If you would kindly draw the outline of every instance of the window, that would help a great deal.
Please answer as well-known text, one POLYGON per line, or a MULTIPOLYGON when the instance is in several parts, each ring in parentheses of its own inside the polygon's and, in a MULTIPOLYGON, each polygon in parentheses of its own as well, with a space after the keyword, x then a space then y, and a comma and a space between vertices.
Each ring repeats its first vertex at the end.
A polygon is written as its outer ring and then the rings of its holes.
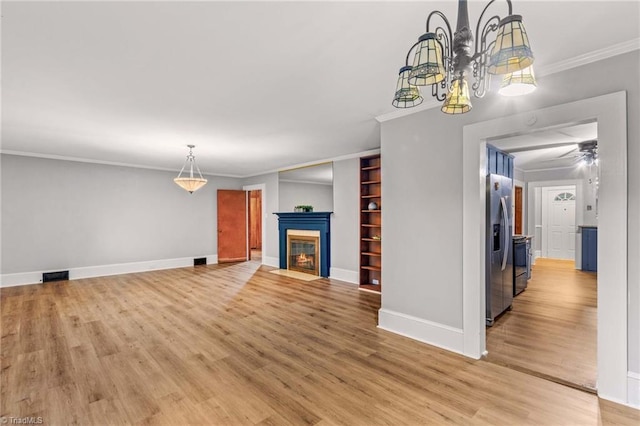
POLYGON ((557 195, 554 200, 555 201, 563 202, 564 201, 571 201, 575 200, 575 195, 571 193, 565 192, 557 195))

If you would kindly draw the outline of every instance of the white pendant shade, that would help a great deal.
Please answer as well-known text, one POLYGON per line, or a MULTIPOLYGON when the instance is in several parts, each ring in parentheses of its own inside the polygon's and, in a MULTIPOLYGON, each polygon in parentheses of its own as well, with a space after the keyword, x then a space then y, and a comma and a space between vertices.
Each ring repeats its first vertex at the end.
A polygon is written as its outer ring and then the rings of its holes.
POLYGON ((195 162, 195 158, 191 150, 196 146, 192 145, 187 145, 190 149, 186 160, 178 176, 174 180, 175 183, 190 193, 192 193, 203 187, 207 183, 207 179, 203 178, 203 177, 198 167, 195 162), (182 174, 187 166, 188 163, 189 167, 189 177, 182 177, 182 174), (194 177, 194 166, 199 176, 200 177, 194 177))
POLYGON ((174 182, 181 187, 187 191, 192 193, 203 187, 207 183, 207 179, 201 178, 180 178, 176 177, 178 178, 174 178, 174 182))

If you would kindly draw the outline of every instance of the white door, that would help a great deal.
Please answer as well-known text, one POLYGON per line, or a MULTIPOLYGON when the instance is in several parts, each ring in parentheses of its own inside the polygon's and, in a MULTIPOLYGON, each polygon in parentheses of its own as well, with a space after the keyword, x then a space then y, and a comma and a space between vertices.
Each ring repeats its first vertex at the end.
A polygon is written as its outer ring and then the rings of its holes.
POLYGON ((546 226, 542 226, 546 228, 545 234, 546 238, 547 257, 554 258, 575 260, 575 212, 576 194, 575 187, 568 187, 564 188, 548 188, 546 192, 545 202, 546 206, 546 226))

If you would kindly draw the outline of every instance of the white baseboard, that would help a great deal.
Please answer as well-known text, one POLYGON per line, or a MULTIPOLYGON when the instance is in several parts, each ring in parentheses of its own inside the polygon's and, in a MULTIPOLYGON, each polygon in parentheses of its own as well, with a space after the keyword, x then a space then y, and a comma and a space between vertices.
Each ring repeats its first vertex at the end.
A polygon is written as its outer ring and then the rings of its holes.
POLYGON ((628 390, 627 395, 628 405, 634 408, 640 409, 640 374, 629 371, 627 378, 628 390))
POLYGON ((385 330, 435 346, 464 355, 464 337, 463 330, 397 312, 392 311, 385 309, 379 309, 379 322, 378 327, 385 330))
POLYGON ((344 269, 331 267, 330 270, 329 278, 355 284, 359 284, 359 275, 357 271, 353 271, 344 269))
MULTIPOLYGON (((207 256, 197 256, 181 258, 157 260, 106 265, 100 265, 87 267, 69 268, 69 280, 124 274, 176 268, 193 266, 193 258, 206 257, 208 264, 215 264, 219 261, 217 255, 209 255, 207 256)), ((52 271, 50 270, 37 271, 24 273, 6 274, 0 275, 0 288, 24 285, 42 283, 42 273, 52 271)), ((59 268, 58 270, 64 270, 64 268, 59 268)))
POLYGON ((4 274, 0 275, 0 288, 17 286, 31 284, 37 284, 42 282, 42 274, 44 271, 39 272, 28 272, 24 273, 4 274))
POLYGON ((262 260, 262 264, 273 267, 279 268, 280 265, 278 257, 275 257, 263 256, 262 260))

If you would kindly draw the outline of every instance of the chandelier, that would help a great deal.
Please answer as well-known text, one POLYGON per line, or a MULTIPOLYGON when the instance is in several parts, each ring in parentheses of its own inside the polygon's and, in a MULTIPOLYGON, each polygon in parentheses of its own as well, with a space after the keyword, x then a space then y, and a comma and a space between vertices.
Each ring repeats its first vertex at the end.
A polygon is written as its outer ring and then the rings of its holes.
POLYGON ((202 187, 207 183, 207 179, 204 179, 198 167, 195 162, 195 158, 191 150, 196 146, 194 145, 186 145, 189 149, 189 153, 183 166, 178 176, 174 178, 174 182, 184 189, 190 193, 192 193, 196 191, 202 187), (188 163, 189 167, 189 177, 182 177, 182 174, 187 166, 188 163), (199 176, 200 177, 194 177, 194 166, 199 176))
POLYGON ((431 96, 443 103, 441 110, 448 114, 456 114, 465 113, 471 110, 470 90, 476 98, 482 98, 487 92, 491 74, 503 76, 499 93, 506 96, 515 96, 525 94, 535 90, 536 84, 532 68, 533 58, 526 32, 522 22, 522 16, 512 14, 512 5, 510 0, 506 0, 508 7, 508 15, 503 19, 495 15, 483 21, 485 12, 496 0, 491 0, 485 7, 479 17, 474 34, 469 25, 467 0, 458 0, 457 26, 453 34, 448 20, 444 14, 437 10, 429 14, 426 23, 426 31, 408 51, 405 64, 400 70, 396 90, 392 104, 398 108, 409 108, 420 104, 424 101, 419 86, 431 86, 431 96), (445 23, 431 31, 430 26, 432 17, 439 17, 445 23), (410 54, 415 50, 413 64, 409 65, 410 54), (471 75, 474 80, 470 89, 467 79, 471 75), (491 41, 487 40, 495 33, 495 39, 491 41))

